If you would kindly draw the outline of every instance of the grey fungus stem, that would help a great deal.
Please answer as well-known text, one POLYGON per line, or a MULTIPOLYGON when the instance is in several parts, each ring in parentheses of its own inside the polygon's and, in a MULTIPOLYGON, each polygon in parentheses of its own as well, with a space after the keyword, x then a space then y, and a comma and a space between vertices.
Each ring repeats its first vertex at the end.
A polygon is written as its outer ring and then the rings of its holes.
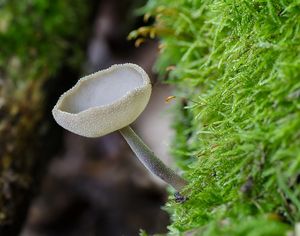
POLYGON ((149 171, 164 181, 172 186, 175 190, 179 192, 186 186, 187 182, 173 171, 173 170, 166 166, 159 158, 155 156, 154 152, 150 150, 150 149, 133 130, 129 125, 119 130, 122 135, 129 145, 138 158, 149 171))

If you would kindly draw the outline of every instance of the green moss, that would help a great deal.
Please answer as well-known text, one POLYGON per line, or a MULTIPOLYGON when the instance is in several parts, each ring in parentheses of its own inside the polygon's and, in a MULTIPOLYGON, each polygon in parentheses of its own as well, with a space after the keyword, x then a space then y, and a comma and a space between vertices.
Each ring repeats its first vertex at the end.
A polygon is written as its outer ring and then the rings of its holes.
POLYGON ((53 75, 62 64, 66 64, 66 61, 71 64, 76 64, 76 62, 82 54, 77 48, 85 35, 86 23, 85 19, 88 13, 89 5, 79 0, 64 0, 66 1, 52 0, 51 1, 43 0, 25 1, 11 0, 1 4, 0 9, 0 44, 5 46, 1 46, 0 65, 0 69, 4 77, 14 81, 33 79, 39 79, 48 77, 53 75))
MULTIPOLYGON (((196 235, 282 235, 291 230, 300 219, 300 191, 299 182, 300 170, 300 3, 295 0, 245 0, 241 1, 229 0, 224 1, 218 0, 150 0, 144 10, 156 18, 153 27, 149 28, 149 32, 156 33, 161 39, 162 49, 156 67, 161 75, 168 75, 168 82, 177 85, 177 96, 186 97, 177 104, 174 127, 177 132, 172 151, 190 183, 186 190, 191 199, 183 204, 176 204, 171 198, 166 207, 171 214, 173 222, 169 229, 171 234, 180 234, 186 232, 196 235), (167 69, 171 65, 175 67, 168 74, 167 69)), ((146 35, 140 31, 135 31, 131 36, 146 35)))

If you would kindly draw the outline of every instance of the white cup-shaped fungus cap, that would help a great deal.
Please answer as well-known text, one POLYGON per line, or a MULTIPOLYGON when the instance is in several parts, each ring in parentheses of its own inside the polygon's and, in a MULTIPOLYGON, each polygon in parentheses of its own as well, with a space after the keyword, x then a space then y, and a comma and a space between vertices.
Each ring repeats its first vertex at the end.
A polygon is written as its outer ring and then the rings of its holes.
POLYGON ((88 137, 99 137, 120 129, 130 124, 137 119, 148 103, 151 93, 151 85, 149 77, 143 69, 136 64, 126 64, 114 65, 107 69, 95 73, 82 78, 77 82, 75 86, 63 94, 59 99, 57 103, 53 108, 52 113, 56 122, 64 128, 74 133, 88 137))

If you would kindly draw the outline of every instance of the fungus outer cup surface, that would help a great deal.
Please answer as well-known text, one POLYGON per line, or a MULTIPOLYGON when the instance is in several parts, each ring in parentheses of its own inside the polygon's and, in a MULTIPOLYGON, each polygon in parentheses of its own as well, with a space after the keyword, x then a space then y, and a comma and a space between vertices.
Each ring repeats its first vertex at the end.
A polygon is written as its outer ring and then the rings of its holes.
POLYGON ((149 77, 142 68, 134 64, 113 65, 109 68, 95 73, 82 78, 77 82, 75 86, 63 94, 59 99, 52 112, 56 122, 64 128, 74 133, 88 137, 99 137, 120 129, 130 124, 137 119, 148 103, 151 93, 151 85, 149 77))

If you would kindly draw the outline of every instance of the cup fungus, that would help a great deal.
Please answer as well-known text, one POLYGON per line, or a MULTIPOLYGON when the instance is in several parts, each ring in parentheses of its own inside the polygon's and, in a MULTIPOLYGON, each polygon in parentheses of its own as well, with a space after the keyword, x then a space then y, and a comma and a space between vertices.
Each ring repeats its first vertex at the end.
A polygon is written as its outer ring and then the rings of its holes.
POLYGON ((137 135, 129 125, 140 115, 148 103, 151 93, 151 85, 149 77, 142 68, 134 64, 123 64, 119 65, 114 65, 109 68, 84 77, 79 80, 76 85, 61 96, 52 111, 54 118, 59 125, 72 132, 87 137, 98 137, 103 136, 114 131, 119 130, 135 154, 148 170, 172 186, 179 192, 186 185, 186 181, 179 176, 172 170, 163 164, 137 135))

